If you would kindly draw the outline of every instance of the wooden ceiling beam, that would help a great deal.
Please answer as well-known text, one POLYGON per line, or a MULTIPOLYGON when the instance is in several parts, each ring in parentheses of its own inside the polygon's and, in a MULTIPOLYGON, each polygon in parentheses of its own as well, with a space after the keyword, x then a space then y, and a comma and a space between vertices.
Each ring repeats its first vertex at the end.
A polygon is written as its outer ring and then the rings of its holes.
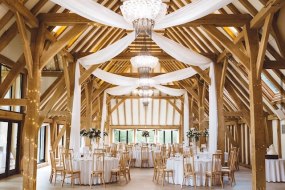
POLYGON ((23 50, 25 58, 25 62, 28 72, 28 74, 31 78, 32 74, 32 67, 33 61, 32 52, 30 46, 30 42, 28 38, 26 25, 25 25, 23 17, 18 13, 20 12, 16 12, 16 21, 19 33, 21 37, 23 44, 23 50))
POLYGON ((30 28, 37 28, 39 25, 39 23, 36 17, 21 3, 17 0, 3 0, 3 1, 14 13, 18 12, 24 17, 26 22, 32 27, 30 28))
POLYGON ((279 61, 264 61, 263 69, 285 69, 285 60, 281 60, 279 61))
POLYGON ((48 50, 44 52, 40 59, 41 65, 41 67, 39 68, 43 69, 50 60, 59 52, 68 44, 69 40, 70 40, 86 29, 88 25, 76 25, 71 29, 61 38, 51 46, 48 50))
MULTIPOLYGON (((124 52, 120 54, 112 59, 114 61, 128 61, 133 57, 138 55, 138 53, 128 52, 124 52)), ((161 52, 151 52, 151 55, 156 57, 161 61, 176 60, 176 59, 165 53, 161 52)), ((78 59, 82 57, 84 57, 93 53, 95 52, 81 52, 79 53, 74 53, 74 57, 76 57, 78 59)), ((199 53, 202 55, 209 58, 209 59, 214 60, 216 59, 216 55, 213 53, 199 53)))
POLYGON ((7 106, 5 105, 14 106, 26 106, 27 104, 27 99, 6 99, 0 98, 0 106, 7 106))
POLYGON ((199 19, 180 25, 176 26, 179 27, 196 27, 202 25, 212 25, 218 27, 226 27, 228 26, 241 27, 243 26, 251 20, 253 18, 248 14, 211 14, 209 15, 208 15, 199 19))
POLYGON ((222 44, 223 44, 226 49, 239 59, 242 64, 249 70, 249 57, 246 55, 228 38, 220 31, 216 28, 211 26, 203 26, 203 30, 204 28, 211 36, 217 40, 222 44))

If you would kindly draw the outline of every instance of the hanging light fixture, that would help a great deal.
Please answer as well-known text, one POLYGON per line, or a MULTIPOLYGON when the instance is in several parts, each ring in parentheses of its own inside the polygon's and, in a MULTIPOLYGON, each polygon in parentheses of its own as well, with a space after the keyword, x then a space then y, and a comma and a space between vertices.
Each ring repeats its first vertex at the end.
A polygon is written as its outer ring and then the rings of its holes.
POLYGON ((150 55, 137 55, 139 56, 132 57, 131 60, 130 60, 133 67, 138 69, 139 73, 150 72, 150 70, 155 68, 158 63, 158 58, 150 55))
POLYGON ((155 21, 160 19, 164 17, 166 15, 167 11, 167 5, 163 3, 162 4, 162 0, 125 0, 122 6, 120 6, 121 11, 124 17, 127 22, 132 23, 136 33, 137 36, 141 33, 147 34, 147 35, 151 36, 151 32, 155 24, 155 21))

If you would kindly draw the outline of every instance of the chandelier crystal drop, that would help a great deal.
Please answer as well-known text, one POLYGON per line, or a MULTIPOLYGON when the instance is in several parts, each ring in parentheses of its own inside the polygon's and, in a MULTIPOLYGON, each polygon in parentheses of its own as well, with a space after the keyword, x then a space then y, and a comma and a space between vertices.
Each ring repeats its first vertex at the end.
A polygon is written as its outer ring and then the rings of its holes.
POLYGON ((149 89, 139 89, 138 91, 138 95, 144 97, 149 97, 153 95, 153 90, 149 89))
POLYGON ((162 4, 162 0, 125 0, 120 8, 125 20, 130 23, 134 25, 133 26, 136 32, 136 35, 143 33, 148 35, 151 36, 151 32, 154 26, 155 22, 156 21, 162 18, 166 15, 167 11, 167 5, 163 3, 162 4))
POLYGON ((144 98, 141 98, 142 103, 146 108, 148 106, 151 100, 151 98, 147 97, 142 97, 144 98))

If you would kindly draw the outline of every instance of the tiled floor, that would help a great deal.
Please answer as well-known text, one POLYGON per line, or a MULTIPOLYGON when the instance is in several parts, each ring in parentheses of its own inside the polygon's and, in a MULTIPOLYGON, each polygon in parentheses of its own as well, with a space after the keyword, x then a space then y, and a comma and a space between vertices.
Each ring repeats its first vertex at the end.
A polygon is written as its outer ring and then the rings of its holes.
MULTIPOLYGON (((123 180, 119 183, 107 184, 105 189, 124 190, 180 190, 180 185, 175 185, 167 184, 163 187, 157 184, 152 181, 152 175, 153 169, 133 169, 131 174, 133 179, 127 183, 123 180)), ((224 189, 243 190, 251 190, 251 175, 250 170, 244 168, 240 168, 242 169, 236 173, 236 178, 237 184, 231 188, 226 179, 224 180, 225 184, 224 189)), ((58 182, 55 186, 50 184, 48 180, 50 172, 49 171, 49 167, 45 167, 38 170, 38 175, 37 188, 38 190, 65 189, 72 189, 72 188, 69 184, 65 184, 63 189, 58 182)), ((22 176, 15 176, 4 180, 0 180, 0 190, 18 190, 22 189, 22 176)), ((285 190, 285 183, 267 183, 267 190, 285 190)), ((73 189, 90 189, 89 186, 75 186, 73 189)), ((105 188, 101 186, 93 186, 93 189, 103 190, 105 188)), ((185 187, 182 189, 195 189, 192 187, 185 187)), ((220 187, 216 187, 212 189, 221 189, 220 187)), ((200 187, 199 189, 206 189, 206 188, 200 187)))

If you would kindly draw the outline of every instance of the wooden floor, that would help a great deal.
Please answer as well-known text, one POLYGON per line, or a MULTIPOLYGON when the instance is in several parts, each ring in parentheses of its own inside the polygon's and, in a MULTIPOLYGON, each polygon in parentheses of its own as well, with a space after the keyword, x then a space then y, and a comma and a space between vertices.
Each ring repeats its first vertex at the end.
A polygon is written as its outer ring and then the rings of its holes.
MULTIPOLYGON (((180 185, 175 185, 167 184, 163 187, 153 182, 152 181, 152 175, 153 169, 133 169, 131 175, 132 175, 132 179, 128 184, 122 179, 120 183, 107 184, 105 189, 127 190, 180 190, 180 185)), ((225 185, 224 189, 228 190, 232 189, 237 190, 251 190, 251 175, 250 170, 244 168, 240 168, 242 169, 236 173, 236 180, 238 184, 231 188, 226 179, 224 181, 225 185)), ((63 189, 58 182, 56 186, 49 184, 48 180, 50 172, 49 167, 45 167, 38 170, 38 177, 37 188, 38 190, 65 189, 72 189, 72 188, 69 184, 65 184, 63 189)), ((22 177, 18 175, 18 176, 11 177, 0 181, 0 190, 18 190, 22 189, 22 177)), ((285 183, 267 183, 267 189, 272 190, 285 190, 285 183)), ((89 186, 75 186, 73 189, 90 189, 89 186)), ((102 186, 93 187, 93 189, 104 189, 102 186)), ((193 189, 195 188, 185 187, 182 189, 193 189)), ((216 187, 212 189, 221 189, 220 187, 216 187)), ((200 187, 199 189, 206 189, 206 188, 200 187)))

